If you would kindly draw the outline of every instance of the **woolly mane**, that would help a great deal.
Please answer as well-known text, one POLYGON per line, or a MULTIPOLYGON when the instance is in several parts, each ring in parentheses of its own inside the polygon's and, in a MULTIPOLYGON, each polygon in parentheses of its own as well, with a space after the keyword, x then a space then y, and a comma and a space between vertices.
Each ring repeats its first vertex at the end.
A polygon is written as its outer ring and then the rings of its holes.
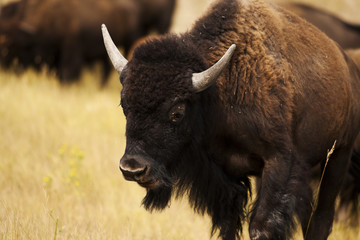
POLYGON ((238 234, 242 232, 242 224, 246 216, 245 210, 248 202, 248 198, 251 193, 249 177, 244 177, 232 178, 226 175, 216 164, 213 158, 203 150, 199 144, 193 142, 187 149, 188 149, 178 161, 179 163, 174 170, 173 174, 176 179, 176 183, 172 186, 165 186, 160 188, 148 190, 146 195, 142 202, 145 208, 150 211, 164 209, 169 203, 173 193, 177 198, 187 194, 190 204, 196 212, 203 215, 205 213, 212 217, 212 235, 216 230, 220 230, 219 235, 225 239, 227 234, 231 233, 239 237, 238 234), (234 229, 229 230, 230 226, 234 229))
POLYGON ((239 232, 242 232, 242 224, 246 216, 244 210, 248 202, 248 197, 250 193, 250 183, 248 177, 229 178, 216 164, 213 158, 205 153, 206 151, 199 150, 199 146, 193 143, 190 147, 191 153, 183 159, 182 163, 184 166, 180 167, 177 173, 179 180, 177 184, 177 197, 186 194, 189 198, 189 202, 196 212, 201 214, 208 213, 212 218, 212 235, 218 229, 220 232, 220 236, 226 239, 225 233, 231 232, 237 236, 239 232), (191 168, 187 167, 185 166, 191 166, 191 168), (232 227, 234 229, 227 229, 232 227))

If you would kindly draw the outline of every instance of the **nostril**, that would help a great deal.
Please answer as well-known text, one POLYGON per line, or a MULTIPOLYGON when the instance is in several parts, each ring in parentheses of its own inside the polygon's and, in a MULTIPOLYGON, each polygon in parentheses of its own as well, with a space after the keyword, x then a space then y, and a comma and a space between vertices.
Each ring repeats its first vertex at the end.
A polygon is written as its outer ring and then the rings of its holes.
POLYGON ((146 165, 143 169, 139 169, 132 174, 134 174, 134 178, 137 180, 139 180, 139 178, 145 174, 147 170, 147 169, 146 165))
POLYGON ((135 180, 139 180, 146 172, 147 171, 147 167, 136 169, 127 170, 120 167, 120 169, 122 172, 125 178, 125 179, 135 181, 135 180))
POLYGON ((119 167, 123 174, 125 178, 125 179, 133 181, 135 180, 139 180, 139 178, 145 174, 146 174, 147 168, 147 166, 146 165, 141 163, 135 159, 133 158, 125 158, 121 159, 119 167))
POLYGON ((141 164, 140 162, 133 158, 129 158, 131 159, 121 159, 120 164, 120 166, 119 166, 122 171, 134 172, 138 172, 143 171, 146 167, 146 165, 145 164, 141 164))

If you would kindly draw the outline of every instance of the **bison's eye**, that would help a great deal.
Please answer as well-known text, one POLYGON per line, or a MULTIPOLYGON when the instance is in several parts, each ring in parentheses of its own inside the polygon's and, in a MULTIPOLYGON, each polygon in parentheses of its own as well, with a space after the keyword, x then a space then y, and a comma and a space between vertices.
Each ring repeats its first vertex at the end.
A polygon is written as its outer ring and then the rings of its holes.
POLYGON ((183 118, 185 114, 185 105, 183 102, 172 107, 169 113, 169 120, 173 123, 180 123, 180 122, 183 118))

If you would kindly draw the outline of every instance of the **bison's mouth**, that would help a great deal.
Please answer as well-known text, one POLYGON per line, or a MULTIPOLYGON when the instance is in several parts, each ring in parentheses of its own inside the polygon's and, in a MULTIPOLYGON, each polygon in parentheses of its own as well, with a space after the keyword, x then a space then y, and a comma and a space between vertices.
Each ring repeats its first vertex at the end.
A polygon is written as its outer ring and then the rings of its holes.
POLYGON ((153 189, 159 186, 160 181, 158 180, 151 180, 143 182, 138 181, 138 184, 143 187, 149 189, 153 189))

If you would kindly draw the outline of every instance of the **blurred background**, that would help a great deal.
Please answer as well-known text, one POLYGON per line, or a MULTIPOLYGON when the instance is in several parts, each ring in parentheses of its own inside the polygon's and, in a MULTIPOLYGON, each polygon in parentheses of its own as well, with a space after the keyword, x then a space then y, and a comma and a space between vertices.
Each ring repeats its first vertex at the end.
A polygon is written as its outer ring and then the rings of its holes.
MULTIPOLYGON (((118 46, 125 55, 130 56, 134 44, 150 35, 158 35, 168 32, 179 33, 190 29, 194 21, 205 12, 207 7, 213 1, 207 0, 31 0, 14 1, 2 0, 0 14, 0 239, 190 239, 210 239, 210 219, 193 213, 185 199, 173 199, 171 207, 160 213, 148 213, 140 206, 145 191, 136 184, 124 180, 118 168, 118 163, 125 146, 125 119, 119 106, 121 86, 117 75, 108 61, 101 37, 100 24, 105 23, 118 46)), ((305 17, 309 17, 309 9, 317 14, 314 21, 324 19, 317 23, 327 31, 339 26, 350 27, 329 33, 335 36, 348 48, 356 48, 360 41, 349 42, 344 40, 355 39, 360 33, 360 0, 303 0, 310 8, 299 5, 287 5, 305 17)), ((360 239, 359 226, 351 227, 352 222, 344 220, 335 224, 330 239, 360 239)), ((248 239, 246 225, 243 238, 248 239)), ((296 239, 302 239, 299 232, 296 239)))

